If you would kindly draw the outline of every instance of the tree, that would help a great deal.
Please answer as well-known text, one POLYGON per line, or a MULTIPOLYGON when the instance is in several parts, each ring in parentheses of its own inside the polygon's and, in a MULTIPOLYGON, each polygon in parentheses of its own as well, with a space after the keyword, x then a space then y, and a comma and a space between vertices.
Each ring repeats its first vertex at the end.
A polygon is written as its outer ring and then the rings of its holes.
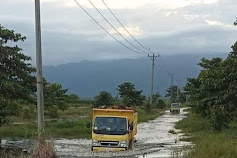
POLYGON ((168 93, 164 96, 166 97, 170 97, 171 102, 172 102, 178 101, 178 95, 179 94, 176 92, 181 90, 178 90, 178 86, 174 86, 167 88, 166 92, 168 93))
POLYGON ((32 74, 37 70, 28 62, 32 59, 22 53, 22 49, 17 46, 18 45, 13 46, 15 42, 23 41, 27 38, 18 33, 16 33, 12 30, 5 28, 0 25, 0 117, 0 125, 6 122, 6 115, 13 115, 17 113, 18 105, 18 100, 25 100, 33 102, 36 89, 36 78, 32 74))
POLYGON ((237 17, 236 20, 234 23, 234 25, 237 25, 237 17))
POLYGON ((153 105, 154 106, 158 107, 159 108, 164 108, 166 105, 164 101, 161 97, 161 94, 159 92, 155 92, 157 93, 153 94, 152 101, 152 105, 147 104, 148 107, 153 105))
POLYGON ((182 89, 177 86, 174 86, 167 88, 166 92, 168 93, 164 96, 166 97, 170 97, 171 102, 179 102, 183 103, 186 102, 186 94, 182 91, 180 90, 182 89), (171 99, 171 96, 171 89, 172 87, 173 95, 171 99))
POLYGON ((139 106, 142 105, 145 100, 145 96, 143 94, 142 96, 142 91, 139 91, 135 89, 135 85, 129 82, 125 82, 127 83, 124 83, 118 86, 117 91, 118 89, 120 97, 123 99, 123 104, 127 106, 137 106, 135 105, 139 106))
POLYGON ((93 105, 95 106, 93 107, 105 106, 109 106, 113 105, 114 101, 113 97, 112 96, 109 92, 105 91, 101 91, 99 95, 95 96, 93 105))
POLYGON ((157 93, 153 94, 152 101, 152 103, 157 103, 161 97, 161 96, 159 92, 155 92, 157 93))
POLYGON ((80 100, 79 96, 76 94, 70 94, 68 97, 68 101, 71 103, 78 103, 80 100))
POLYGON ((185 89, 190 96, 192 102, 192 106, 195 112, 199 113, 210 120, 212 124, 214 130, 220 131, 222 129, 229 126, 229 124, 232 120, 236 119, 237 113, 237 108, 236 104, 237 100, 237 70, 236 72, 237 64, 237 42, 231 47, 233 51, 229 53, 228 57, 224 60, 220 58, 214 58, 210 60, 203 58, 199 64, 202 68, 202 70, 197 78, 188 79, 188 82, 185 89))
POLYGON ((49 109, 50 111, 50 108, 54 108, 56 107, 61 110, 66 110, 68 107, 68 102, 69 98, 67 94, 66 94, 68 90, 66 89, 62 89, 62 86, 59 84, 55 83, 49 84, 51 83, 45 83, 44 86, 44 97, 45 107, 49 109))

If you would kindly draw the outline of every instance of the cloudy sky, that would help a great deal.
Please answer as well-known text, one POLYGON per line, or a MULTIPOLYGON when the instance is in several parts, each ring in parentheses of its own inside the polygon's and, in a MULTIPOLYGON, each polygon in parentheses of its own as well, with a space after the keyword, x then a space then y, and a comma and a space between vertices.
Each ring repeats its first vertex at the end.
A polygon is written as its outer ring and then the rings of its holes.
MULTIPOLYGON (((237 27, 232 25, 237 16, 237 0, 104 0, 114 13, 135 38, 152 51, 157 52, 164 56, 174 54, 196 54, 194 53, 211 54, 226 53, 230 51, 230 47, 237 39, 237 27)), ((73 0, 41 0, 42 45, 43 49, 43 61, 44 65, 54 65, 63 64, 71 62, 78 62, 84 60, 102 60, 128 58, 139 58, 144 56, 130 51, 122 46, 107 34, 93 21, 83 11, 73 0)), ((12 29, 28 37, 24 43, 18 43, 24 50, 26 54, 32 56, 34 66, 35 57, 34 8, 34 0, 1 0, 0 7, 0 24, 5 27, 12 29)), ((124 40, 95 10, 88 0, 77 0, 94 18, 114 36, 119 40, 131 48, 135 49, 124 40)), ((101 0, 91 0, 122 35, 134 45, 139 46, 126 32, 114 18, 103 4, 101 0)))

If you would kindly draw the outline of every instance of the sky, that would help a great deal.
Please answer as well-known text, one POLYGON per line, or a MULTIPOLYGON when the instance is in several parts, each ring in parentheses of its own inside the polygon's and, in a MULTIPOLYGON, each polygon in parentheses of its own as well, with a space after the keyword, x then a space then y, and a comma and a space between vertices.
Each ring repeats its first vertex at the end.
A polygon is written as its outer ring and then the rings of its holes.
MULTIPOLYGON (((237 0, 104 0, 113 12, 131 34, 148 49, 163 56, 176 54, 211 54, 226 53, 230 52, 230 48, 237 39, 237 26, 232 26, 237 16, 237 0)), ((85 60, 103 60, 122 59, 126 58, 133 59, 147 56, 138 54, 127 49, 112 38, 103 30, 72 0, 41 0, 41 16, 42 38, 43 65, 56 65, 82 61, 85 60)), ((34 9, 34 0, 0 0, 0 24, 5 27, 16 31, 27 37, 27 41, 17 43, 17 45, 23 48, 23 53, 32 57, 32 64, 35 65, 35 32, 34 9)), ((112 35, 121 42, 132 49, 136 49, 124 40, 100 15, 87 0, 78 0, 79 3, 112 35)), ((138 48, 143 49, 129 35, 116 20, 105 6, 101 0, 91 0, 94 4, 115 28, 129 41, 138 48)))

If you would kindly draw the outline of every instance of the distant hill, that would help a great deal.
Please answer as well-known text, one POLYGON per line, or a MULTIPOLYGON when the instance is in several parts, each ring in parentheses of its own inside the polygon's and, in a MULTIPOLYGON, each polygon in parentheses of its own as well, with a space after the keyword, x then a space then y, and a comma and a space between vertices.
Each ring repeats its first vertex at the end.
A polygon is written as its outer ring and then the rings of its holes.
MULTIPOLYGON (((65 64, 57 66, 45 66, 43 71, 44 73, 44 77, 50 82, 54 82, 62 84, 64 88, 69 89, 69 93, 74 93, 78 94, 81 98, 92 98, 96 95, 101 91, 105 90, 111 92, 114 97, 117 93, 116 89, 118 84, 125 82, 130 82, 134 83, 137 89, 143 90, 144 94, 149 95, 150 88, 151 70, 151 59, 147 58, 133 59, 112 60, 100 61, 83 61, 79 63, 73 63, 65 64)), ((164 96, 166 88, 170 86, 170 77, 166 71, 166 69, 170 72, 174 73, 175 81, 174 79, 174 84, 184 86, 186 82, 187 77, 196 77, 200 70, 199 66, 197 64, 203 56, 207 58, 211 58, 217 56, 224 57, 228 54, 224 54, 210 55, 181 55, 163 56, 162 60, 158 58, 156 61, 157 68, 155 70, 155 78, 154 91, 160 91, 164 96)))

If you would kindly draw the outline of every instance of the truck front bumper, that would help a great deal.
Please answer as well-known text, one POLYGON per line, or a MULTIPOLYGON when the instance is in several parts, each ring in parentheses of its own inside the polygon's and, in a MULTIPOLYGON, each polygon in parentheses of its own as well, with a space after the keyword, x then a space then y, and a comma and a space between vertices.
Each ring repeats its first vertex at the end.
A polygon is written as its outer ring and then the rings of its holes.
POLYGON ((124 147, 92 147, 92 151, 99 151, 97 152, 104 151, 124 151, 128 149, 124 147))

